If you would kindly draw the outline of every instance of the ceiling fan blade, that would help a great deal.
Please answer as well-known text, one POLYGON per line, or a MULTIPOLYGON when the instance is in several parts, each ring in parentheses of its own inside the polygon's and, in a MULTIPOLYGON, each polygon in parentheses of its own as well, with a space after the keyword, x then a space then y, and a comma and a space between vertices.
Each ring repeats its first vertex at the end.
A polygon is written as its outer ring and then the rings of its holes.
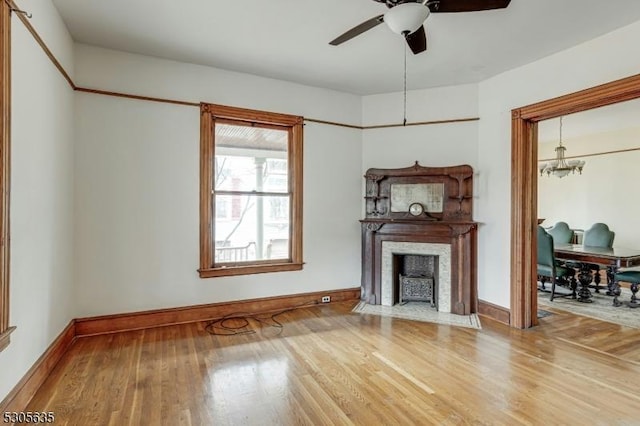
POLYGON ((419 29, 412 33, 405 36, 408 45, 413 53, 417 54, 427 50, 427 45, 426 34, 425 29, 423 24, 419 29))
POLYGON ((511 0, 439 0, 435 1, 430 1, 426 3, 432 13, 469 12, 505 8, 509 5, 511 0))
POLYGON ((375 27, 380 24, 384 21, 384 15, 379 15, 368 20, 354 27, 330 42, 329 44, 336 46, 345 42, 375 27))

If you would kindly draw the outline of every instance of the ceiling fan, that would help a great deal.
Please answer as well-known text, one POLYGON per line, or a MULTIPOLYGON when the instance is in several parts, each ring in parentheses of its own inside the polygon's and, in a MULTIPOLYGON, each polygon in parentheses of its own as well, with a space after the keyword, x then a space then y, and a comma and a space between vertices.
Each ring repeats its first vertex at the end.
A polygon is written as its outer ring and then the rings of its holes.
POLYGON ((467 12, 506 8, 512 0, 372 0, 384 4, 390 9, 386 13, 374 17, 354 27, 330 42, 329 44, 337 46, 385 22, 393 32, 400 34, 404 36, 411 51, 415 54, 421 53, 427 49, 426 33, 423 24, 431 13, 467 12))

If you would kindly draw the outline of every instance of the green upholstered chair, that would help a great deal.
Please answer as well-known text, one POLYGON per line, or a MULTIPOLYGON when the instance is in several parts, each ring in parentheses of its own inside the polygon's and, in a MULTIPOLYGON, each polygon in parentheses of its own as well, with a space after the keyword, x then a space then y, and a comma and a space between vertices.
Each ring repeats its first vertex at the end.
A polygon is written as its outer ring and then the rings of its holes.
MULTIPOLYGON (((629 307, 635 308, 639 306, 638 301, 636 294, 638 291, 638 287, 640 283, 640 271, 635 270, 619 271, 614 276, 614 280, 616 283, 615 288, 618 288, 617 284, 619 281, 628 282, 632 285, 630 287, 632 294, 631 299, 629 303, 629 307)), ((619 295, 619 291, 616 291, 614 305, 618 306, 617 296, 619 295)))
MULTIPOLYGON (((572 242, 574 238, 574 230, 570 229, 568 223, 560 221, 551 227, 546 229, 547 233, 549 233, 553 238, 554 244, 568 244, 572 242)), ((566 266, 564 262, 560 260, 556 260, 556 264, 560 266, 566 266)))
MULTIPOLYGON (((603 223, 596 223, 584 232, 583 245, 587 246, 612 248, 615 236, 615 232, 611 231, 607 225, 603 223)), ((589 264, 588 268, 594 272, 593 280, 594 284, 590 287, 594 287, 597 293, 603 287, 599 285, 601 280, 600 275, 600 265, 594 264, 589 264)))
POLYGON ((583 241, 583 245, 587 246, 600 247, 607 247, 609 248, 613 246, 615 236, 615 232, 611 231, 607 225, 603 223, 595 223, 588 229, 584 233, 583 241))
POLYGON ((543 227, 538 226, 537 235, 537 274, 541 284, 541 290, 546 292, 545 283, 548 278, 552 284, 550 300, 552 301, 556 295, 565 296, 571 296, 576 299, 576 292, 577 282, 575 278, 575 269, 557 265, 555 260, 554 251, 554 244, 552 235, 546 232, 543 227), (556 293, 556 283, 559 281, 570 286, 571 293, 556 293))
POLYGON ((558 222, 550 228, 546 230, 553 237, 554 243, 559 244, 568 244, 572 242, 574 237, 574 230, 570 229, 567 223, 562 221, 558 222))

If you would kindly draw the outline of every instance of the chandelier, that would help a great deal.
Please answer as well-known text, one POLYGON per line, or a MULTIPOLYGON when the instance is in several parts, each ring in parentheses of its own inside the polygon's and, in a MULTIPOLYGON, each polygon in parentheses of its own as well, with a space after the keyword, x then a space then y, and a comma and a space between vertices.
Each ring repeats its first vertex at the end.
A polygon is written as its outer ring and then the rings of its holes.
POLYGON ((561 178, 566 176, 570 173, 574 173, 577 171, 581 174, 586 161, 578 160, 566 160, 565 155, 566 148, 562 144, 562 121, 563 117, 560 117, 559 126, 559 146, 555 148, 556 158, 549 162, 539 164, 540 175, 547 174, 547 176, 553 175, 561 178))

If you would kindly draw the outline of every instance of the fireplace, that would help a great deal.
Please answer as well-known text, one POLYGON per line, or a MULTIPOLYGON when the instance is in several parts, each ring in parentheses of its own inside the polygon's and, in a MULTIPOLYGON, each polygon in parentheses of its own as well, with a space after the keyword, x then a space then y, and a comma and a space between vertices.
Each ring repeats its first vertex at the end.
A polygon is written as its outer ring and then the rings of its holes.
POLYGON ((476 269, 476 239, 477 223, 471 220, 472 172, 470 166, 459 166, 447 168, 432 168, 422 167, 416 164, 412 167, 401 169, 370 169, 367 173, 366 218, 362 220, 362 276, 361 299, 367 303, 391 306, 407 299, 423 301, 428 308, 431 304, 441 312, 467 315, 477 311, 476 269), (433 264, 422 271, 412 270, 411 263, 433 264), (401 293, 401 281, 404 277, 410 288, 407 293, 401 293), (417 202, 427 208, 411 209, 417 202))

